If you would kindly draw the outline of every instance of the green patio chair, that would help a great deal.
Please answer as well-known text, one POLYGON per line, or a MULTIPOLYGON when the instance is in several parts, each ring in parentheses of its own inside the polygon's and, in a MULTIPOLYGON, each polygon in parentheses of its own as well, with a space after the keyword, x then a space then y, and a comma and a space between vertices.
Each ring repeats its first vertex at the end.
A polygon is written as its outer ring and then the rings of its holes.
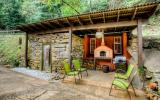
POLYGON ((117 69, 115 74, 115 78, 128 79, 130 76, 133 70, 134 66, 133 64, 129 64, 127 71, 128 72, 125 72, 125 71, 121 69, 117 69), (120 72, 124 72, 126 73, 118 73, 120 72))
POLYGON ((84 72, 85 71, 88 77, 88 75, 87 68, 82 68, 79 60, 77 58, 76 60, 72 60, 72 62, 74 66, 75 70, 80 72, 81 77, 82 79, 82 72, 84 72))
POLYGON ((80 81, 79 72, 80 71, 73 71, 75 70, 72 71, 66 59, 65 61, 64 59, 63 63, 65 74, 64 79, 66 75, 69 76, 74 76, 75 80, 75 84, 76 82, 76 77, 77 75, 80 81))
POLYGON ((109 96, 111 93, 112 87, 115 86, 119 88, 120 89, 126 90, 128 94, 130 99, 131 99, 131 96, 128 90, 129 86, 131 85, 135 95, 136 96, 135 90, 132 84, 132 82, 134 78, 137 73, 138 72, 135 72, 132 77, 131 79, 130 77, 131 80, 120 79, 116 78, 112 81, 112 84, 109 92, 109 96))

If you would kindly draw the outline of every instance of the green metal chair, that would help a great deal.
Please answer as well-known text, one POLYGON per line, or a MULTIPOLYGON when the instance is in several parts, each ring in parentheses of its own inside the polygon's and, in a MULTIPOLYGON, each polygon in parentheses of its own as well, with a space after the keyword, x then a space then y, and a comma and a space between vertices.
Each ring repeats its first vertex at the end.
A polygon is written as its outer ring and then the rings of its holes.
POLYGON ((81 79, 82 77, 82 72, 86 71, 85 72, 87 73, 87 77, 88 75, 87 68, 82 68, 79 60, 77 58, 76 60, 72 60, 72 62, 76 71, 79 71, 81 75, 81 79))
POLYGON ((77 75, 80 81, 79 72, 80 71, 72 71, 67 61, 68 60, 64 60, 63 62, 65 74, 64 79, 66 75, 69 76, 74 76, 75 80, 75 84, 76 82, 76 77, 77 75))
POLYGON ((128 79, 130 76, 133 70, 134 66, 133 64, 129 64, 128 68, 126 73, 118 73, 121 72, 125 72, 125 71, 121 69, 117 69, 115 74, 115 78, 126 79, 128 79))
POLYGON ((111 93, 112 87, 115 86, 121 89, 126 90, 128 94, 130 99, 131 99, 131 96, 128 90, 129 86, 131 85, 135 95, 136 96, 135 90, 132 84, 132 82, 134 78, 137 73, 138 72, 135 72, 132 77, 131 80, 128 80, 116 78, 112 81, 112 84, 109 92, 109 96, 111 93))

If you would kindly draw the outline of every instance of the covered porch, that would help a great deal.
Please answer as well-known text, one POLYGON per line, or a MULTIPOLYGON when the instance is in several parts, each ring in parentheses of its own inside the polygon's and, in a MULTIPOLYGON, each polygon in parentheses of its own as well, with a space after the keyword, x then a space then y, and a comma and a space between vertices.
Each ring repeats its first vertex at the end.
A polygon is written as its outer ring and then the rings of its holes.
MULTIPOLYGON (((96 96, 109 99, 112 100, 129 100, 129 97, 126 91, 124 90, 119 89, 117 88, 113 88, 111 94, 111 96, 107 95, 109 94, 109 91, 111 87, 112 82, 114 78, 114 72, 107 73, 103 73, 102 71, 89 70, 89 76, 86 76, 84 72, 83 77, 79 82, 80 83, 75 84, 74 81, 73 77, 69 77, 64 80, 64 84, 70 87, 79 90, 77 91, 81 91, 85 93, 94 94, 96 96)), ((135 88, 136 94, 138 96, 135 96, 131 87, 130 86, 129 91, 131 96, 131 100, 146 100, 145 95, 145 93, 141 90, 136 88, 136 90, 135 88)))
MULTIPOLYGON (((142 52, 143 52, 142 45, 142 23, 148 19, 154 12, 158 5, 158 3, 150 3, 148 4, 140 5, 132 7, 125 8, 113 9, 102 11, 94 12, 78 15, 48 20, 42 22, 29 24, 25 25, 21 25, 17 27, 19 29, 26 32, 26 40, 25 61, 25 66, 28 66, 28 36, 32 35, 33 34, 40 36, 42 36, 52 34, 60 34, 66 32, 69 39, 68 43, 69 47, 67 48, 68 50, 68 57, 70 65, 71 66, 72 65, 73 45, 73 35, 77 35, 79 37, 83 40, 83 43, 79 45, 83 46, 83 51, 82 49, 83 54, 81 58, 82 62, 89 61, 93 64, 94 62, 95 64, 95 56, 96 55, 92 54, 94 49, 100 46, 101 42, 101 40, 96 39, 95 44, 96 42, 95 47, 90 46, 89 42, 95 39, 90 39, 95 37, 95 33, 100 30, 103 30, 104 34, 105 47, 106 46, 107 46, 111 48, 113 52, 113 58, 111 59, 111 64, 113 59, 116 55, 120 55, 124 56, 129 60, 132 56, 132 54, 128 52, 129 40, 133 38, 131 38, 132 34, 132 30, 135 29, 137 30, 137 39, 135 51, 138 55, 135 64, 138 64, 138 66, 142 66, 143 65, 142 52), (116 48, 121 48, 121 50, 116 50, 115 42, 114 40, 114 36, 120 36, 121 38, 121 45, 116 48), (115 52, 120 51, 117 53, 115 52)), ((52 72, 53 67, 56 67, 51 63, 47 64, 50 66, 52 72)), ((90 66, 95 69, 96 69, 96 64, 90 66)), ((43 65, 39 65, 37 66, 42 66, 41 69, 43 69, 43 65)), ((52 62, 52 59, 49 59, 49 62, 52 62)))

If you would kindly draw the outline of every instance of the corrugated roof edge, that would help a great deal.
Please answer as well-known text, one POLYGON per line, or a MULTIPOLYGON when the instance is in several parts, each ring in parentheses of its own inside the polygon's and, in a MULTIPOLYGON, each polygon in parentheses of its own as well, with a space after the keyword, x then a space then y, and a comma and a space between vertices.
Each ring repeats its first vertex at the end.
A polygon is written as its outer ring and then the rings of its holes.
POLYGON ((160 2, 150 2, 152 3, 141 4, 130 7, 124 7, 113 9, 109 9, 98 11, 84 13, 76 15, 66 16, 65 17, 53 18, 45 20, 43 20, 36 22, 27 24, 23 24, 17 25, 17 27, 24 26, 32 25, 35 24, 45 22, 56 20, 58 20, 66 18, 78 16, 82 15, 86 15, 91 14, 104 12, 113 11, 127 9, 131 8, 132 10, 132 8, 144 6, 153 5, 157 4, 158 6, 160 3, 160 2))

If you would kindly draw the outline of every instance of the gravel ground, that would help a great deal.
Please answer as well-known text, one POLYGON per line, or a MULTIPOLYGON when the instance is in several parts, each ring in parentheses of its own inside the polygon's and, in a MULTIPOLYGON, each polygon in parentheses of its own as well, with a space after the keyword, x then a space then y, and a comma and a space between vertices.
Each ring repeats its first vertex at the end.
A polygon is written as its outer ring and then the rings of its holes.
POLYGON ((48 73, 43 71, 31 69, 22 67, 16 67, 18 68, 14 68, 11 70, 18 72, 31 76, 45 80, 51 80, 53 76, 51 73, 48 73))

